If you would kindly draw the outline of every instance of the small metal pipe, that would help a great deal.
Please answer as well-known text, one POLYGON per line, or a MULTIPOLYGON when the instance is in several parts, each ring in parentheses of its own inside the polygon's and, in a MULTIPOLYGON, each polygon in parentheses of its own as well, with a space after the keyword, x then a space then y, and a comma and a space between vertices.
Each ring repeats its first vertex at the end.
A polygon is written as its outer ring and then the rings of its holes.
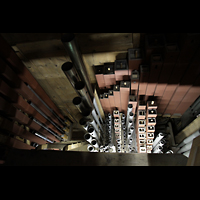
POLYGON ((82 59, 82 56, 75 39, 75 35, 72 33, 67 33, 62 35, 61 40, 64 46, 69 54, 70 58, 72 61, 77 71, 78 72, 81 79, 82 80, 84 81, 88 90, 90 97, 94 98, 93 97, 93 91, 91 85, 89 81, 89 79, 86 68, 82 59))
POLYGON ((87 142, 91 143, 93 139, 91 135, 88 133, 87 132, 84 136, 84 138, 87 142))
POLYGON ((93 137, 98 139, 98 136, 93 126, 91 125, 89 125, 87 130, 89 134, 93 137))
POLYGON ((159 133, 156 137, 154 141, 153 140, 153 144, 152 148, 154 148, 159 141, 164 137, 164 134, 163 133, 159 133))
POLYGON ((91 142, 91 143, 95 148, 99 148, 99 146, 96 140, 94 138, 91 142))
POLYGON ((92 145, 88 145, 87 150, 91 152, 93 152, 94 151, 94 147, 92 145))

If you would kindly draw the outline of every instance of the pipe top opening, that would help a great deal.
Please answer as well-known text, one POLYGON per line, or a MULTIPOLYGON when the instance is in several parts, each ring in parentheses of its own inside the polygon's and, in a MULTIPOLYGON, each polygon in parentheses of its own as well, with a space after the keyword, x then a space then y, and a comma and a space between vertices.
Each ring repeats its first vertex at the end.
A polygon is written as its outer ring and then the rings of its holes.
POLYGON ((75 97, 73 100, 73 104, 75 105, 79 105, 82 101, 83 100, 79 97, 75 97))
POLYGON ((77 81, 79 82, 75 83, 75 89, 77 90, 81 90, 85 87, 85 83, 82 81, 77 81))
POLYGON ((64 71, 68 71, 72 69, 73 67, 73 63, 71 62, 66 62, 62 65, 61 69, 64 71))
POLYGON ((72 41, 75 37, 76 36, 72 33, 66 33, 62 35, 61 40, 63 42, 68 42, 72 41))

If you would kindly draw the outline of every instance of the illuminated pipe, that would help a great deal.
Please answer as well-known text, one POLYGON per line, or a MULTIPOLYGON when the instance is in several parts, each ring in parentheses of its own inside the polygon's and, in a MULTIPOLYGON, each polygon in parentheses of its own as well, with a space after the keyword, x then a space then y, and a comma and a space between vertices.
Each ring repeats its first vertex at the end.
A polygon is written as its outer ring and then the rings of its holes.
POLYGON ((178 150, 177 153, 182 153, 191 149, 193 141, 194 140, 191 141, 183 146, 183 147, 178 150))
POLYGON ((110 113, 108 113, 107 117, 108 115, 108 119, 111 119, 112 117, 110 113))
POLYGON ((95 148, 99 148, 99 146, 96 140, 94 138, 91 142, 91 143, 95 148))
POLYGON ((178 148, 179 148, 190 142, 195 138, 200 135, 200 131, 198 130, 191 135, 184 139, 177 147, 178 148))
POLYGON ((80 50, 77 44, 75 39, 75 35, 72 33, 67 33, 62 35, 61 40, 69 55, 71 60, 80 76, 81 80, 85 82, 86 86, 90 96, 91 97, 93 98, 93 93, 91 85, 89 81, 89 79, 86 68, 84 64, 80 50))
POLYGON ((95 138, 98 139, 98 136, 93 126, 91 125, 89 125, 87 130, 90 135, 95 138))
POLYGON ((131 132, 128 132, 127 137, 128 140, 131 138, 132 134, 131 132))
POLYGON ((154 148, 156 149, 158 145, 159 146, 165 146, 163 145, 167 142, 163 139, 161 139, 156 145, 156 146, 151 149, 155 149, 154 148))
POLYGON ((128 122, 128 131, 133 123, 132 119, 131 121, 130 119, 128 122))
POLYGON ((134 126, 132 124, 129 131, 131 132, 131 135, 134 131, 134 126))
POLYGON ((102 127, 100 123, 97 115, 95 109, 92 110, 92 115, 100 128, 102 131, 103 133, 103 131, 102 127))
POLYGON ((82 113, 82 114, 85 118, 89 120, 90 124, 93 126, 97 133, 99 132, 98 128, 95 121, 94 122, 94 118, 89 110, 85 113, 82 113))
POLYGON ((94 151, 94 147, 92 145, 88 145, 87 149, 89 152, 93 152, 94 151))
POLYGON ((91 143, 93 139, 91 135, 88 133, 87 132, 84 136, 85 140, 90 143, 91 143))
POLYGON ((133 122, 134 115, 131 111, 128 116, 128 120, 132 120, 133 122))
POLYGON ((128 104, 127 114, 128 112, 128 115, 131 111, 132 113, 133 105, 132 104, 128 104))
POLYGON ((164 137, 164 134, 163 133, 159 133, 156 137, 154 141, 153 142, 153 147, 152 145, 153 149, 159 141, 164 137))
POLYGON ((175 153, 171 150, 170 150, 165 153, 167 154, 171 154, 175 153))
POLYGON ((157 148, 153 149, 153 153, 161 153, 163 148, 162 146, 157 146, 157 148))
POLYGON ((97 99, 93 98, 93 104, 96 110, 99 117, 100 117, 101 123, 104 123, 99 110, 98 106, 96 102, 96 100, 97 99))
POLYGON ((187 157, 189 157, 190 153, 190 150, 187 151, 182 154, 187 157))

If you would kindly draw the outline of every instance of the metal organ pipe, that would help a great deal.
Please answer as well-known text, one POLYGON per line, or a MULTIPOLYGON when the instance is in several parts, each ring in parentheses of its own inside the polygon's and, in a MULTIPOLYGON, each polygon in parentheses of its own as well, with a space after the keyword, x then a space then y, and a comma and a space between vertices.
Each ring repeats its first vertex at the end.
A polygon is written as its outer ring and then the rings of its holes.
POLYGON ((85 83, 83 81, 79 81, 75 83, 75 88, 80 97, 84 98, 83 99, 83 100, 87 106, 88 108, 92 109, 93 107, 92 101, 91 100, 89 96, 88 97, 88 92, 85 86, 85 83))
POLYGON ((93 139, 91 135, 88 133, 87 132, 84 136, 85 140, 90 143, 91 143, 93 139))
POLYGON ((81 81, 81 79, 78 74, 75 68, 76 67, 74 67, 72 62, 65 62, 62 66, 61 68, 64 73, 73 87, 75 88, 75 83, 78 83, 76 82, 81 81))
POLYGON ((82 56, 77 44, 75 40, 75 35, 72 33, 67 33, 62 35, 61 40, 64 46, 69 54, 70 58, 75 66, 78 73, 81 78, 85 83, 88 91, 91 98, 93 98, 93 93, 91 85, 89 81, 89 78, 87 74, 86 68, 82 59, 82 56))
POLYGON ((96 102, 96 100, 97 99, 93 98, 93 104, 97 112, 99 117, 100 117, 101 122, 103 123, 103 120, 101 116, 100 112, 98 108, 98 106, 96 102))
POLYGON ((153 142, 153 144, 152 148, 154 148, 159 141, 164 137, 164 134, 163 133, 159 133, 153 142))
POLYGON ((73 102, 73 103, 77 108, 79 111, 79 112, 83 113, 87 112, 88 109, 85 107, 85 105, 80 97, 75 97, 72 102, 73 102))

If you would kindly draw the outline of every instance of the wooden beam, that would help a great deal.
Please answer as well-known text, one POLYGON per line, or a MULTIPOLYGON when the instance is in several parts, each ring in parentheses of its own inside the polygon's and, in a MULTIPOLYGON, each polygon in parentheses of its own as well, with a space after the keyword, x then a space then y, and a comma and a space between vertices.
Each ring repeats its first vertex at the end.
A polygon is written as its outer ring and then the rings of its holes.
POLYGON ((186 127, 180 132, 175 136, 176 143, 179 143, 183 141, 181 140, 183 140, 187 137, 194 133, 195 132, 200 129, 200 117, 198 117, 194 120, 186 127))

